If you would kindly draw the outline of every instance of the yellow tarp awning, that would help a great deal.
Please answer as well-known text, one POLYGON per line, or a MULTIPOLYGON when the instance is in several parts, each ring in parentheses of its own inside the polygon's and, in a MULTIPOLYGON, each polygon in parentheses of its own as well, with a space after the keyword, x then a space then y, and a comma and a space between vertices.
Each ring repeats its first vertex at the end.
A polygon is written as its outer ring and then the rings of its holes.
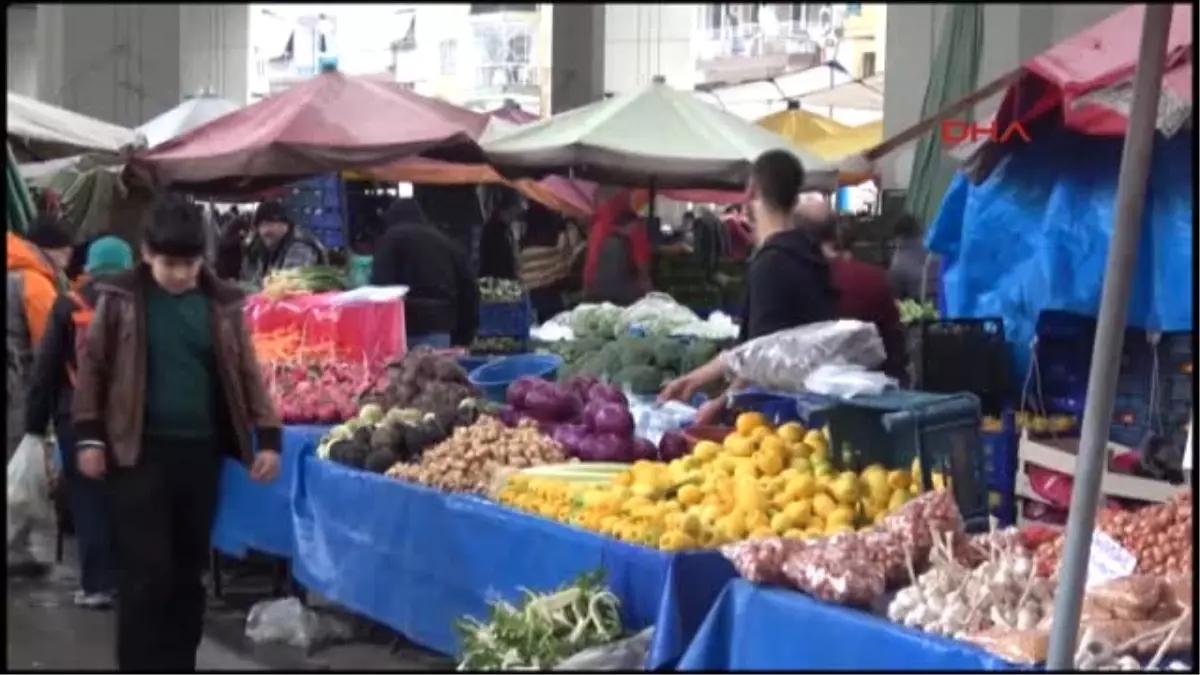
POLYGON ((757 125, 781 135, 795 145, 804 148, 811 147, 812 143, 828 136, 846 131, 849 127, 824 116, 801 109, 792 108, 768 115, 758 120, 757 125))
POLYGON ((879 121, 853 127, 847 127, 844 131, 824 137, 806 145, 809 150, 825 159, 836 159, 849 156, 879 145, 883 140, 883 122, 879 121))

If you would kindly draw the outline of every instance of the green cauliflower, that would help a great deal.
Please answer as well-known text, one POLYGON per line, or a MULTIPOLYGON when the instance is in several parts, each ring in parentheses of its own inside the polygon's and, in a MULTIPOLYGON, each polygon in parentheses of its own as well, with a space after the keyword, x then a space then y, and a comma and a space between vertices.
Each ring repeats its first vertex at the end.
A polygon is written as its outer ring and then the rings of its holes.
POLYGON ((719 344, 709 340, 695 340, 686 346, 683 351, 679 370, 686 373, 706 364, 714 358, 720 351, 719 344))
POLYGON ((661 389, 663 382, 662 372, 652 366, 644 365, 634 365, 622 369, 612 379, 613 383, 622 388, 627 389, 632 393, 639 396, 656 395, 661 389))
POLYGON ((623 341, 622 351, 620 353, 620 363, 623 368, 628 368, 634 366, 652 366, 655 362, 656 353, 654 347, 650 341, 642 339, 631 339, 627 341, 623 341))
POLYGON ((654 354, 653 363, 659 369, 676 371, 680 370, 685 346, 681 341, 668 337, 660 337, 652 340, 654 354))

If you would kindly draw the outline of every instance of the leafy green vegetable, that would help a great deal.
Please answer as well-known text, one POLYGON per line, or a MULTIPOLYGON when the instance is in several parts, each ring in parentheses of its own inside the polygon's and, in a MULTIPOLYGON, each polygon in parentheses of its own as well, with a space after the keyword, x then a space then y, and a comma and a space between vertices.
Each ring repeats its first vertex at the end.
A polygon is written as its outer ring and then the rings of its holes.
POLYGON ((615 640, 623 634, 623 628, 619 614, 619 600, 605 587, 603 571, 584 574, 551 594, 536 594, 523 589, 524 599, 519 607, 500 600, 491 602, 487 623, 481 623, 469 617, 459 621, 455 627, 462 637, 462 659, 458 670, 546 670, 579 651, 615 640))
POLYGON ((485 303, 515 303, 523 300, 525 291, 524 286, 518 282, 511 280, 488 277, 479 279, 480 300, 485 303))

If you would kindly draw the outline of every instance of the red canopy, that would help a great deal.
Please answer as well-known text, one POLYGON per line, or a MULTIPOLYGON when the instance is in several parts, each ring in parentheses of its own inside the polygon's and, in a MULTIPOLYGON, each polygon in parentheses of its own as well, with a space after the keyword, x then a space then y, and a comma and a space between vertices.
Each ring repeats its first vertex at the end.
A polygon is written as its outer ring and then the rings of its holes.
MULTIPOLYGON (((1022 64, 1023 76, 1007 90, 997 116, 1000 130, 1008 127, 1013 119, 1024 123, 1057 108, 1061 110, 1064 127, 1090 135, 1124 135, 1132 96, 1132 82, 1137 62, 1145 5, 1132 5, 1022 64)), ((1171 128, 1172 122, 1167 119, 1174 112, 1190 111, 1193 89, 1192 81, 1193 7, 1187 4, 1175 4, 1167 49, 1163 81, 1166 106, 1160 108, 1159 129, 1171 128)))
POLYGON ((486 116, 403 89, 395 83, 374 77, 351 76, 329 71, 282 92, 234 112, 135 157, 130 166, 156 183, 204 194, 252 192, 316 174, 376 166, 419 154, 466 162, 479 162, 484 159, 476 141, 488 122, 486 116))

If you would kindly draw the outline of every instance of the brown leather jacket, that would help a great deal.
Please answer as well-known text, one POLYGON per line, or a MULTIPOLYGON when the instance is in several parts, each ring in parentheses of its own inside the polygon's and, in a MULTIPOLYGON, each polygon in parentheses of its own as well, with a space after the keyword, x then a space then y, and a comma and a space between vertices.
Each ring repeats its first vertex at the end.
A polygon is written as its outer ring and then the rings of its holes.
MULTIPOLYGON (((131 271, 96 283, 99 299, 79 361, 77 381, 72 410, 77 444, 102 444, 108 447, 120 467, 132 467, 138 462, 142 440, 146 379, 144 307, 144 290, 152 281, 147 266, 141 265, 131 271)), ((239 286, 220 280, 205 267, 198 286, 211 298, 214 347, 219 378, 241 458, 248 464, 253 456, 251 428, 256 430, 259 449, 279 451, 282 424, 265 389, 243 316, 244 293, 239 286)))

